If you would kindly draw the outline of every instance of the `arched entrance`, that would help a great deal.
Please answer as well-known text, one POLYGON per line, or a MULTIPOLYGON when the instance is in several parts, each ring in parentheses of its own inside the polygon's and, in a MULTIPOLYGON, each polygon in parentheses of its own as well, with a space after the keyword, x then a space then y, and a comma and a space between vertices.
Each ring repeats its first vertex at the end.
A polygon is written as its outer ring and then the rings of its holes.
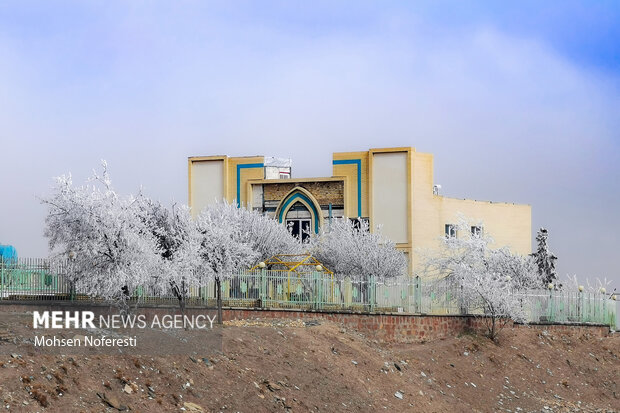
POLYGON ((308 238, 310 232, 318 233, 322 220, 321 210, 319 205, 315 198, 306 190, 300 187, 296 187, 287 194, 282 200, 276 210, 276 217, 280 223, 285 224, 291 231, 293 235, 297 236, 303 241, 308 238))

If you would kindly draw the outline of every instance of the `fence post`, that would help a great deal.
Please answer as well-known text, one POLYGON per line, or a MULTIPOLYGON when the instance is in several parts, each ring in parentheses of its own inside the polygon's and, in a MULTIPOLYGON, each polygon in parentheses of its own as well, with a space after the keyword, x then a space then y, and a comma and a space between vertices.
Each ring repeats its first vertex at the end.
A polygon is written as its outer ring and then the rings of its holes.
POLYGON ((75 257, 75 252, 71 251, 68 254, 69 262, 69 266, 68 264, 70 275, 71 275, 70 288, 70 300, 74 302, 75 296, 75 273, 74 275, 75 268, 75 264, 74 264, 76 256, 75 257))
POLYGON ((316 271, 312 271, 312 282, 313 286, 312 289, 312 293, 313 297, 312 298, 313 308, 316 309, 318 308, 318 290, 317 275, 316 271))
POLYGON ((549 289, 549 293, 548 314, 548 322, 553 322, 554 320, 554 306, 553 293, 553 289, 551 288, 549 289))
POLYGON ((70 262, 69 267, 70 267, 69 271, 71 272, 70 291, 70 300, 74 302, 75 296, 75 282, 74 280, 75 276, 73 272, 74 272, 74 266, 73 259, 70 258, 70 262))
POLYGON ((4 262, 3 258, 0 258, 0 300, 2 300, 4 296, 4 262))
POLYGON ((375 311, 376 299, 376 284, 374 275, 371 275, 370 278, 369 295, 370 307, 370 311, 373 312, 375 311))
POLYGON ((261 278, 260 286, 261 308, 262 308, 266 307, 265 303, 266 297, 266 287, 267 281, 266 279, 265 268, 261 268, 261 278))
POLYGON ((204 282, 204 278, 202 277, 200 277, 200 284, 199 282, 200 288, 200 293, 202 300, 203 306, 207 307, 207 295, 208 287, 206 283, 205 284, 204 282))
POLYGON ((322 306, 323 298, 323 286, 322 273, 318 272, 316 273, 318 288, 318 306, 319 310, 322 306))
POLYGON ((320 273, 316 271, 313 271, 314 287, 314 305, 315 309, 319 309, 321 308, 322 296, 322 290, 321 292, 322 283, 320 277, 320 273))
POLYGON ((414 286, 415 311, 416 313, 420 314, 421 312, 421 282, 420 277, 419 275, 415 277, 414 286))

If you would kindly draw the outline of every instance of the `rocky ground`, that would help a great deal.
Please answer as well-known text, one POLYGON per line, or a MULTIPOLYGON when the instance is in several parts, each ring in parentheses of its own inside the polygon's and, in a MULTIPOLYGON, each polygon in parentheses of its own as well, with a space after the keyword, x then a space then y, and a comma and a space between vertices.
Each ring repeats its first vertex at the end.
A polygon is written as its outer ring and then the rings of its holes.
POLYGON ((16 354, 0 355, 0 399, 3 411, 46 412, 110 412, 128 410, 139 412, 220 412, 320 411, 519 412, 620 411, 620 336, 597 338, 585 333, 553 333, 538 329, 509 329, 503 331, 498 345, 482 336, 468 335, 421 344, 387 344, 378 342, 329 322, 275 321, 230 321, 223 329, 223 354, 154 357, 140 356, 60 356, 16 354))

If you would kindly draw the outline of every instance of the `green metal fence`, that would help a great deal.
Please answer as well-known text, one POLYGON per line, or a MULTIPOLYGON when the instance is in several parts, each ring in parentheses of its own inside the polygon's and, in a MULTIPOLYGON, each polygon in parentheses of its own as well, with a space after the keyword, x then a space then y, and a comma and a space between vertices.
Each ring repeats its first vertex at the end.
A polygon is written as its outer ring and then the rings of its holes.
POLYGON ((10 299, 14 300, 25 299, 47 299, 51 300, 70 299, 70 287, 64 276, 67 267, 65 262, 46 259, 34 258, 19 259, 6 261, 0 260, 0 299, 10 299))
POLYGON ((561 291, 542 291, 523 292, 516 295, 522 303, 527 319, 539 322, 560 323, 592 323, 607 324, 614 329, 616 325, 616 302, 602 293, 561 291))
MULTIPOLYGON (((455 315, 480 314, 479 307, 463 301, 460 286, 449 278, 430 280, 417 277, 400 277, 387 280, 341 278, 320 272, 301 274, 262 269, 254 271, 245 271, 223 279, 221 285, 223 305, 233 307, 268 308, 282 308, 306 310, 344 310, 366 312, 385 312, 442 315, 455 315)), ((5 262, 0 261, 0 300, 99 300, 78 284, 72 288, 66 276, 70 268, 66 262, 44 259, 20 259, 15 261, 5 262)), ((606 295, 598 293, 541 290, 516 293, 529 323, 588 323, 605 324, 615 329, 616 321, 616 302, 606 295)), ((144 285, 133 292, 132 300, 135 304, 178 305, 178 300, 168 285, 144 285)), ((214 306, 216 301, 215 282, 206 280, 196 285, 190 286, 186 304, 192 306, 214 306)))

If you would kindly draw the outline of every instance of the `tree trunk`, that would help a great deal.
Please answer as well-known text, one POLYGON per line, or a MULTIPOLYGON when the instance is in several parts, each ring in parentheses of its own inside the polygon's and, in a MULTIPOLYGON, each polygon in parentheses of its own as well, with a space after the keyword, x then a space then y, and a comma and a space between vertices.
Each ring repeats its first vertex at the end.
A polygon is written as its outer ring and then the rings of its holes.
POLYGON ((182 281, 181 285, 181 289, 179 299, 179 303, 182 315, 184 318, 185 314, 186 296, 185 291, 185 281, 182 281))
POLYGON ((222 313, 222 308, 221 287, 221 281, 219 277, 215 277, 216 288, 217 310, 217 323, 221 325, 223 324, 222 313))
POLYGON ((120 313, 124 315, 126 315, 130 314, 130 307, 128 303, 129 299, 131 298, 130 295, 129 289, 127 285, 126 285, 122 287, 122 291, 120 307, 120 313))
POLYGON ((185 313, 186 302, 185 285, 185 281, 182 281, 180 289, 179 286, 173 281, 170 282, 172 292, 176 297, 178 300, 181 313, 184 319, 185 313))

